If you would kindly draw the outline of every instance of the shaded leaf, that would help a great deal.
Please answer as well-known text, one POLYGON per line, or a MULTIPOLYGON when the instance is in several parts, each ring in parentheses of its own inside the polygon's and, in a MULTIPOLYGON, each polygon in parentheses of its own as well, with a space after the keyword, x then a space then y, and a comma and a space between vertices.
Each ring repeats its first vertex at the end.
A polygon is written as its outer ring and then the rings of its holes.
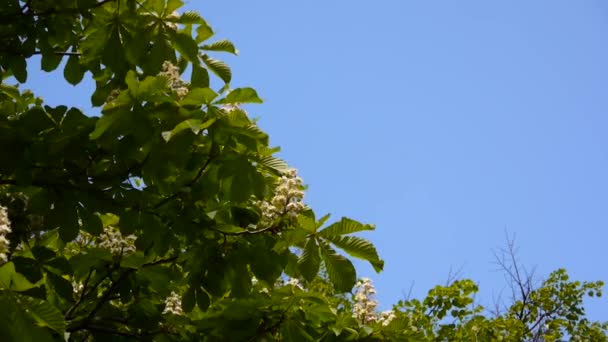
POLYGON ((313 280, 316 276, 319 270, 320 266, 321 259, 319 253, 319 247, 315 238, 309 238, 306 243, 304 250, 298 262, 299 269, 303 277, 309 282, 313 280))
POLYGON ((75 85, 81 82, 84 76, 86 69, 80 65, 79 60, 77 56, 70 56, 66 65, 64 69, 64 77, 70 84, 75 85))

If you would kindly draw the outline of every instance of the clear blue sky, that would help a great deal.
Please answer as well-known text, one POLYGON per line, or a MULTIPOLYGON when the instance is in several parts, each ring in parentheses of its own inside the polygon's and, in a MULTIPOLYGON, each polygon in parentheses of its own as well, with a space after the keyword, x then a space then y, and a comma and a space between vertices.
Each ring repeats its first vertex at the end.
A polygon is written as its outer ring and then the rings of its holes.
MULTIPOLYGON (((309 186, 307 201, 320 214, 331 212, 336 219, 345 216, 376 224, 379 230, 367 235, 377 245, 387 266, 379 276, 364 264, 357 264, 362 275, 375 279, 383 309, 403 297, 414 281, 413 296, 423 296, 434 284, 445 283, 450 268, 462 268, 461 275, 478 281, 481 287, 480 302, 491 306, 493 294, 509 295, 502 274, 495 271, 491 249, 505 245, 505 229, 516 235, 522 263, 536 267, 539 277, 564 266, 574 279, 608 281, 607 254, 608 229, 608 3, 602 0, 486 1, 401 1, 190 1, 188 7, 198 9, 216 30, 217 38, 230 38, 242 52, 238 58, 226 58, 236 75, 232 86, 254 86, 266 102, 249 110, 261 118, 260 125, 271 134, 271 142, 284 148, 280 155, 299 170, 309 186)), ((57 95, 59 104, 68 97, 75 105, 89 109, 88 94, 60 84, 61 73, 33 77, 31 86, 47 99, 57 95)), ((588 304, 590 318, 608 320, 608 299, 602 298, 588 304)))

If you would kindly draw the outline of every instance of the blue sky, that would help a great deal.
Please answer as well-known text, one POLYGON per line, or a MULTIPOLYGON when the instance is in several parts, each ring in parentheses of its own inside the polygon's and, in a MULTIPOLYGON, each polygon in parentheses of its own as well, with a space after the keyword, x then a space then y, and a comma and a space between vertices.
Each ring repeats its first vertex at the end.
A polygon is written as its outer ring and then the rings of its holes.
MULTIPOLYGON (((210 22, 219 38, 230 38, 240 50, 240 56, 224 58, 233 68, 235 86, 254 86, 266 103, 249 109, 252 114, 261 118, 260 124, 271 136, 271 142, 284 148, 280 155, 299 170, 309 188, 306 201, 320 214, 333 213, 335 220, 344 215, 377 225, 377 231, 366 235, 375 243, 386 262, 385 271, 377 276, 366 264, 357 264, 362 276, 373 277, 384 309, 403 297, 414 283, 412 294, 420 297, 435 284, 444 284, 451 268, 461 269, 461 276, 477 280, 482 288, 477 300, 491 307, 493 295, 509 296, 502 274, 496 271, 491 250, 505 245, 505 230, 516 236, 520 260, 542 277, 562 266, 577 280, 608 280, 608 269, 605 265, 608 219, 608 43, 608 3, 601 0, 487 1, 315 1, 191 1, 187 8, 196 9, 210 22)), ((33 76, 29 85, 52 103, 65 102, 66 95, 78 107, 89 108, 87 88, 76 91, 62 81, 60 73, 33 76)), ((608 298, 588 302, 588 311, 592 319, 608 320, 608 298)))

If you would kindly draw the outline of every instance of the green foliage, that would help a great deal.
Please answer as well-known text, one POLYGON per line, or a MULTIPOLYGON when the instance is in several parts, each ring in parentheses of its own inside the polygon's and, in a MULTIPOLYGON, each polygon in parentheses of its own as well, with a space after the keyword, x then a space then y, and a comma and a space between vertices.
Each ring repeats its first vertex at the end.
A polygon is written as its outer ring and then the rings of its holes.
POLYGON ((293 169, 273 155, 278 151, 240 105, 263 102, 253 87, 231 89, 232 72, 229 66, 216 57, 215 53, 239 53, 233 43, 227 40, 211 41, 213 30, 197 12, 180 12, 182 0, 83 0, 35 1, 7 0, 0 8, 0 149, 0 206, 8 208, 11 232, 1 231, 8 244, 0 252, 0 341, 203 341, 484 340, 522 340, 541 334, 547 341, 569 336, 596 341, 605 340, 606 325, 585 320, 582 298, 601 295, 602 284, 571 282, 563 270, 554 272, 544 284, 495 318, 484 317, 472 298, 478 287, 467 279, 433 289, 423 301, 411 300, 396 304, 392 319, 361 321, 353 314, 359 299, 350 295, 357 278, 354 265, 345 255, 365 260, 379 273, 384 265, 372 243, 353 234, 375 228, 347 218, 326 225, 329 215, 317 220, 312 210, 300 202, 305 188, 293 169), (85 77, 92 77, 96 85, 90 101, 102 111, 101 117, 88 116, 69 104, 53 107, 9 81, 26 82, 33 55, 41 55, 40 69, 50 72, 62 66, 66 82, 76 87, 85 77), (186 69, 193 70, 188 84, 181 76, 186 69))

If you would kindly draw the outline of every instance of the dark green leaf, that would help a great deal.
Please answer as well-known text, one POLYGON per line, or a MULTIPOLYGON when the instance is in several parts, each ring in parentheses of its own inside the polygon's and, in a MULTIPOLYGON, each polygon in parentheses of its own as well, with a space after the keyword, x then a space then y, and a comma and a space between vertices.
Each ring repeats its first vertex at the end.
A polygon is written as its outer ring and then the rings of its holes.
POLYGON ((208 295, 202 288, 198 288, 196 291, 196 297, 197 305, 201 311, 205 311, 209 308, 210 304, 210 299, 208 295))
POLYGON ((12 56, 10 59, 10 67, 13 74, 15 78, 18 82, 25 83, 27 79, 27 68, 26 59, 21 57, 16 56, 12 56))
POLYGON ((75 85, 81 82, 84 76, 86 69, 81 66, 79 62, 79 58, 76 56, 70 56, 66 65, 64 69, 64 77, 70 84, 75 85))
POLYGON ((192 311, 194 307, 196 302, 195 297, 195 288, 191 286, 188 289, 183 296, 181 305, 184 312, 188 313, 192 311))
POLYGON ((191 86, 194 88, 208 88, 210 84, 209 83, 209 75, 207 69, 204 68, 198 65, 194 65, 193 68, 191 78, 191 86))
POLYGON ((298 263, 300 272, 305 279, 310 282, 315 278, 319 270, 320 264, 321 259, 319 253, 319 247, 315 238, 309 238, 306 244, 303 252, 300 258, 298 263))
POLYGON ((25 291, 30 289, 34 287, 34 284, 30 283, 24 276, 16 272, 14 264, 12 262, 8 262, 1 266, 0 267, 0 290, 25 291))
POLYGON ((172 33, 172 41, 173 45, 178 52, 187 59, 194 64, 199 64, 198 55, 198 48, 197 44, 192 37, 188 34, 183 33, 172 33))
POLYGON ((41 63, 41 69, 48 72, 55 70, 59 65, 62 59, 62 56, 52 51, 48 51, 48 52, 42 54, 41 63))

